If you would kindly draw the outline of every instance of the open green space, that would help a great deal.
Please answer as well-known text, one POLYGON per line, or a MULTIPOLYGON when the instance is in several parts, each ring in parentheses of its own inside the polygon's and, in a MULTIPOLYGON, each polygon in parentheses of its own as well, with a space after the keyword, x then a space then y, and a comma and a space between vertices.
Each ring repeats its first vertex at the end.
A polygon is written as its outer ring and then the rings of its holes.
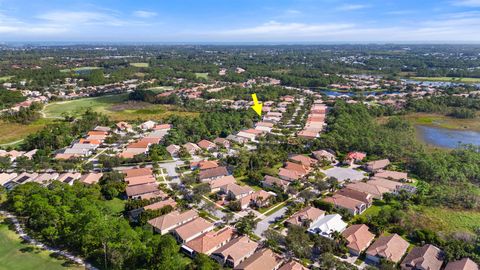
POLYGON ((153 91, 157 93, 165 92, 166 91, 173 90, 173 87, 169 86, 155 86, 157 87, 148 88, 148 90, 153 91))
POLYGON ((9 80, 15 76, 1 76, 0 78, 0 82, 5 82, 9 80))
POLYGON ((447 116, 439 114, 417 113, 412 113, 403 117, 414 125, 420 125, 436 127, 449 129, 464 130, 469 130, 480 131, 480 122, 478 118, 470 119, 460 119, 447 116))
POLYGON ((413 210, 410 216, 412 223, 417 225, 420 227, 425 227, 438 232, 452 233, 455 232, 465 232, 474 233, 480 226, 480 212, 474 211, 460 210, 436 207, 418 207, 413 210))
POLYGON ((458 77, 411 77, 410 79, 418 81, 427 81, 442 82, 446 82, 465 83, 480 83, 480 78, 470 78, 464 77, 466 78, 458 77))
POLYGON ((134 63, 130 63, 131 66, 141 68, 145 68, 149 67, 149 63, 143 62, 138 62, 134 63))
POLYGON ((85 98, 67 101, 63 101, 51 103, 45 106, 44 112, 46 118, 59 118, 65 114, 77 116, 81 114, 88 109, 104 114, 114 121, 118 121, 123 120, 127 121, 140 120, 159 120, 164 119, 173 114, 187 116, 195 116, 199 113, 177 111, 174 106, 146 103, 144 102, 128 101, 128 94, 121 94, 97 97, 89 98, 85 98))
POLYGON ((69 69, 64 69, 60 70, 60 72, 64 72, 77 71, 82 71, 91 70, 100 69, 100 67, 90 67, 86 66, 88 67, 81 67, 69 69))
POLYGON ((208 73, 195 73, 196 77, 199 78, 208 79, 208 73))
POLYGON ((115 199, 105 201, 105 206, 114 214, 120 214, 124 211, 126 202, 125 200, 122 200, 118 198, 113 198, 115 199))
POLYGON ((27 125, 16 123, 12 123, 0 121, 0 146, 4 147, 9 146, 14 146, 25 138, 30 134, 35 132, 43 128, 43 127, 54 120, 50 119, 39 119, 27 125))
POLYGON ((8 225, 4 222, 3 217, 0 216, 0 270, 9 270, 13 269, 18 270, 27 270, 34 269, 38 270, 75 269, 83 269, 83 267, 75 266, 68 266, 68 263, 64 260, 59 259, 52 257, 50 252, 42 250, 30 245, 23 243, 16 233, 8 228, 8 225))

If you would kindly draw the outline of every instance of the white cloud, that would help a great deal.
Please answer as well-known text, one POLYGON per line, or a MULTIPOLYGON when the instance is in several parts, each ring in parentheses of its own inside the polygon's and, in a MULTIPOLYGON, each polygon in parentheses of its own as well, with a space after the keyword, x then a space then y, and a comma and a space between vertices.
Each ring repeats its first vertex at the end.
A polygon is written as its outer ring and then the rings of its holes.
POLYGON ((107 13, 91 11, 65 11, 59 10, 57 11, 52 11, 41 14, 35 17, 38 19, 43 20, 49 23, 56 25, 95 25, 93 24, 116 26, 121 26, 125 24, 125 21, 122 20, 111 14, 107 13))
POLYGON ((291 35, 309 35, 313 33, 325 33, 342 29, 353 27, 353 24, 315 24, 293 23, 282 23, 274 21, 271 21, 258 26, 247 28, 237 29, 221 32, 221 34, 226 35, 262 35, 266 34, 277 35, 282 35, 286 34, 291 35))
POLYGON ((138 11, 134 11, 133 14, 135 17, 144 18, 149 18, 154 17, 158 14, 156 12, 141 10, 136 10, 138 11))
POLYGON ((338 10, 345 11, 352 11, 357 10, 364 9, 370 6, 366 5, 358 4, 347 4, 339 7, 338 10))
POLYGON ((5 34, 28 35, 47 35, 63 33, 68 30, 63 26, 59 26, 46 23, 27 23, 15 18, 6 15, 0 12, 0 33, 5 34))
POLYGON ((474 7, 480 7, 480 0, 456 0, 451 2, 452 4, 457 6, 474 7))

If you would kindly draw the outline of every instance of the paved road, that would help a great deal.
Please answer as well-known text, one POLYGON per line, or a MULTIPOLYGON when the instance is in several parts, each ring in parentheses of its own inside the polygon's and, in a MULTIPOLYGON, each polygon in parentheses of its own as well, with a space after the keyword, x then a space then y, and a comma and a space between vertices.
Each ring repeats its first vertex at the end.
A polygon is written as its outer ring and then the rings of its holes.
POLYGON ((263 235, 262 237, 263 232, 267 230, 272 223, 274 223, 276 218, 284 215, 287 209, 287 207, 283 207, 271 215, 266 217, 266 218, 259 222, 258 223, 256 228, 254 231, 255 234, 260 237, 263 238, 263 235))
POLYGON ((180 179, 178 174, 176 171, 176 167, 184 164, 184 161, 178 160, 176 161, 174 161, 166 163, 159 163, 159 166, 164 169, 165 169, 168 175, 172 180, 171 179, 171 183, 175 183, 179 184, 180 183, 180 179))

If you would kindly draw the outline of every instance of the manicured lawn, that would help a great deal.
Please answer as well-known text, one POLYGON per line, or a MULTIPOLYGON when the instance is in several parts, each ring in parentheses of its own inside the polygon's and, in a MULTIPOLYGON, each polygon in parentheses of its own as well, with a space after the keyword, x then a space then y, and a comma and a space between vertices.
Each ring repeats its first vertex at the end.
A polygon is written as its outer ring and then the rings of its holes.
POLYGON ((267 214, 264 215, 269 216, 273 214, 279 210, 286 205, 286 201, 279 203, 278 204, 274 206, 269 208, 265 208, 259 209, 259 212, 261 213, 265 213, 267 214), (266 213, 267 211, 268 213, 266 213))
POLYGON ((51 257, 49 252, 38 249, 31 245, 23 244, 21 240, 16 233, 8 229, 7 224, 3 223, 3 218, 0 216, 0 270, 9 270, 13 269, 18 270, 28 270, 33 269, 37 270, 78 269, 83 269, 83 267, 70 266, 62 266, 66 261, 51 257))
POLYGON ((18 143, 30 134, 34 133, 41 129, 47 124, 54 120, 48 119, 40 119, 27 125, 24 125, 16 123, 9 123, 0 121, 0 146, 13 146, 18 143))
POLYGON ((149 63, 141 62, 137 62, 139 63, 130 63, 131 66, 141 68, 145 68, 149 67, 149 63))
POLYGON ((183 116, 194 117, 198 115, 198 113, 190 112, 180 112, 175 110, 175 107, 166 105, 159 105, 142 102, 126 102, 128 98, 128 94, 119 94, 99 97, 76 99, 77 100, 55 102, 47 105, 44 111, 47 117, 56 118, 61 117, 65 113, 78 116, 88 109, 105 114, 114 121, 118 121, 123 120, 127 121, 142 120, 159 120, 164 119, 173 114, 183 116))
POLYGON ((428 81, 443 82, 447 82, 466 83, 480 83, 480 78, 469 78, 451 77, 411 77, 410 79, 418 81, 428 81))
POLYGON ((195 73, 195 74, 197 78, 201 78, 208 79, 208 73, 195 73))
POLYGON ((125 208, 125 205, 126 201, 118 198, 114 198, 114 199, 106 201, 105 203, 106 207, 110 209, 114 214, 119 214, 123 212, 125 208))

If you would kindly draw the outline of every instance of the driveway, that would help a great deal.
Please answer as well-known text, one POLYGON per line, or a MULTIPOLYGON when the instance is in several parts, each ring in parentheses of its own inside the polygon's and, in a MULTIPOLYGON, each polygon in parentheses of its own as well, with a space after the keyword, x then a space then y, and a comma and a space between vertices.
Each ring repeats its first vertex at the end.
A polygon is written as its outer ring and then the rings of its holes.
POLYGON ((351 168, 334 167, 323 171, 327 176, 328 177, 333 177, 337 179, 338 181, 342 182, 346 180, 346 179, 350 179, 352 181, 359 181, 367 177, 363 174, 366 172, 356 170, 351 168))
POLYGON ((171 183, 180 183, 180 181, 178 173, 176 171, 176 167, 184 164, 184 162, 180 160, 176 160, 178 161, 167 162, 165 163, 159 163, 159 166, 164 169, 165 169, 168 175, 172 180, 171 179, 171 183))
POLYGON ((263 238, 262 234, 268 229, 270 225, 274 223, 276 218, 280 217, 284 215, 287 209, 287 207, 283 207, 271 215, 266 217, 266 218, 259 222, 258 223, 256 228, 254 231, 255 234, 260 237, 263 238))

